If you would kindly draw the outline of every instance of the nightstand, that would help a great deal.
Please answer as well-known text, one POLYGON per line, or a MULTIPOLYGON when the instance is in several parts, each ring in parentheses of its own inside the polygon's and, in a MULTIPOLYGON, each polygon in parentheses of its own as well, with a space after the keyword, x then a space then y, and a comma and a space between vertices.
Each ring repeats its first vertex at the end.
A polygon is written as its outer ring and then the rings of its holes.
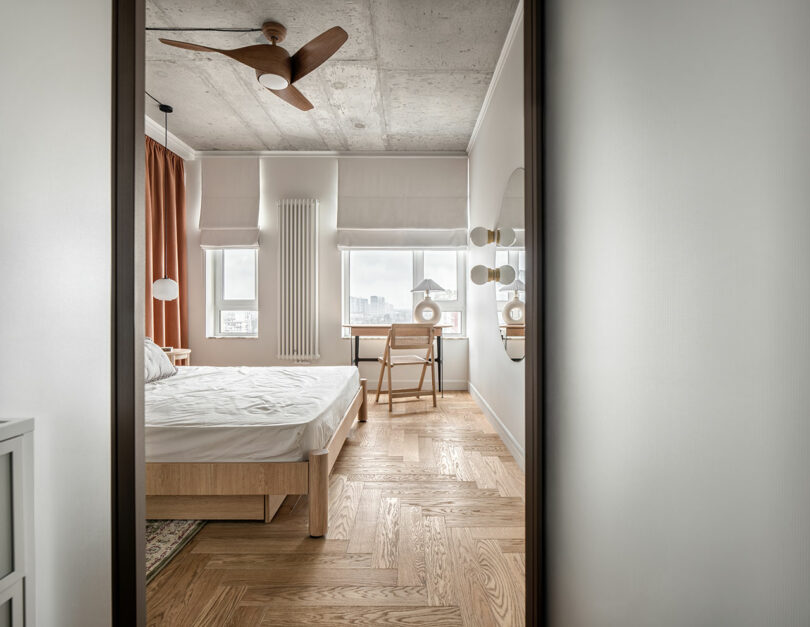
POLYGON ((173 365, 178 366, 182 365, 185 366, 190 366, 190 361, 191 349, 181 348, 174 348, 170 351, 166 351, 166 353, 173 365))

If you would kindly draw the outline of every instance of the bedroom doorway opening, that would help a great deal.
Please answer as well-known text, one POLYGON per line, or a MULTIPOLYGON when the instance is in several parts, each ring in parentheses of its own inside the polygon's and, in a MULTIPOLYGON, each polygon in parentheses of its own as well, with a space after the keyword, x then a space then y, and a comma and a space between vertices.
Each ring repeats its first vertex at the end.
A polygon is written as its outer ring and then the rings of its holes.
MULTIPOLYGON (((389 51, 373 31, 371 53, 379 60, 396 48, 396 20, 340 21, 345 40, 329 24, 280 29, 293 18, 279 16, 273 27, 245 6, 226 17, 179 9, 172 0, 122 2, 116 17, 117 68, 116 273, 114 420, 115 624, 189 624, 204 618, 217 624, 297 624, 305 607, 317 620, 346 625, 373 611, 414 620, 473 623, 482 611, 493 623, 538 624, 542 487, 536 480, 541 460, 541 294, 539 240, 539 83, 528 78, 539 67, 537 6, 511 0, 478 6, 480 24, 503 24, 475 54, 490 58, 496 78, 465 97, 479 98, 467 136, 452 129, 460 113, 442 113, 435 142, 394 130, 398 107, 425 101, 413 80, 396 93, 393 83, 365 79, 354 58, 370 23, 392 29, 389 51), (311 109, 292 92, 269 94, 266 83, 239 75, 239 59, 160 42, 161 37, 219 48, 258 45, 299 47, 326 34, 334 50, 300 84, 311 109), (413 323, 412 312, 427 296, 441 308, 427 354, 401 370, 414 373, 392 383, 378 361, 390 351, 380 327, 413 323), (451 207, 427 211, 407 228, 369 214, 349 199, 372 198, 366 179, 376 180, 376 201, 392 208, 414 206, 410 189, 449 189, 446 195, 416 196, 424 206, 451 195, 457 171, 463 172, 463 225, 455 224, 451 207), (490 178, 493 138, 507 118, 525 110, 526 123, 505 158, 513 164, 490 178), (487 386, 501 378, 519 385, 524 403, 498 405, 487 386), (495 233, 516 232, 510 244, 476 246, 468 233, 477 227, 495 233), (429 388, 415 398, 387 398, 387 390, 429 383, 436 370, 436 405, 429 388), (160 299, 160 279, 175 280, 178 292, 160 299), (378 116, 351 112, 378 97, 378 116), (494 573, 505 598, 481 584, 494 573), (335 596, 335 608, 315 600, 325 590, 335 596), (479 336, 490 335, 496 329, 497 354, 479 336), (479 280, 478 265, 503 276, 479 280), (369 89, 370 100, 346 93, 369 89), (208 124, 204 111, 213 112, 220 124, 208 124), (414 289, 428 280, 434 293, 414 289), (285 267, 294 277, 285 293, 285 267)), ((383 71, 385 81, 412 69, 383 71)), ((463 82, 446 93, 467 93, 463 82)), ((371 63, 370 78, 382 71, 371 63)))

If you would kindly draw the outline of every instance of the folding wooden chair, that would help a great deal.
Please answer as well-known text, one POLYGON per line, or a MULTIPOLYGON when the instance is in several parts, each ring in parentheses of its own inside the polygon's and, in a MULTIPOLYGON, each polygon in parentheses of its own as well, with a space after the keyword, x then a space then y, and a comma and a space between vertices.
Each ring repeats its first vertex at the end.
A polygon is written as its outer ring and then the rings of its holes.
POLYGON ((389 413, 393 408, 393 398, 413 396, 418 398, 428 390, 422 390, 426 372, 429 365, 431 370, 431 383, 433 406, 437 407, 436 393, 434 347, 434 324, 414 323, 412 324, 393 324, 389 332, 385 347, 384 354, 377 359, 381 365, 375 402, 379 402, 383 377, 387 369, 389 413), (394 390, 392 386, 392 371, 394 367, 404 365, 421 365, 422 369, 417 388, 412 388, 394 390), (392 355, 392 350, 403 350, 418 351, 425 350, 424 357, 418 354, 392 355))

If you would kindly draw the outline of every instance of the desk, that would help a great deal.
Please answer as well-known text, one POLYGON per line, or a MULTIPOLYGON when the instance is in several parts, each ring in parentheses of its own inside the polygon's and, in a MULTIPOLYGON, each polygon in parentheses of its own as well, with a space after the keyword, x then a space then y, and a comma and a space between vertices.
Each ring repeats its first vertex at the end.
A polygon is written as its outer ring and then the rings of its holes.
MULTIPOLYGON (((525 324, 501 324, 500 329, 501 337, 508 356, 509 354, 508 343, 510 338, 520 338, 520 340, 525 340, 525 324)), ((524 350, 524 355, 519 358, 510 356, 510 359, 517 362, 522 360, 525 355, 525 347, 524 350)))
MULTIPOLYGON (((353 340, 350 344, 350 361, 357 367, 360 362, 378 362, 378 357, 359 357, 360 343, 360 337, 387 339, 391 324, 344 324, 343 327, 349 329, 349 333, 353 340)), ((443 394, 443 361, 442 332, 443 328, 447 328, 451 325, 434 325, 434 334, 436 338, 436 362, 438 369, 438 377, 439 391, 443 394)))

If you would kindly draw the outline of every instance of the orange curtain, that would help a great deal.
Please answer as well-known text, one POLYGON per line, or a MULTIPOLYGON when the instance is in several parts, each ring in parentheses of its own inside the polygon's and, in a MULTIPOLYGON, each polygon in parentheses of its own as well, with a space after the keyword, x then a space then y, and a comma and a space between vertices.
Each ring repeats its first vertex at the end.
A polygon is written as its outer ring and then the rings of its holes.
POLYGON ((146 245, 145 268, 146 287, 145 292, 145 335, 153 339, 159 346, 188 347, 188 310, 186 236, 185 232, 186 202, 183 159, 146 136, 146 173, 145 208, 146 220, 145 241, 146 245), (164 233, 167 242, 166 252, 167 276, 179 283, 179 298, 172 301, 160 301, 152 297, 152 282, 164 277, 164 233), (164 216, 167 221, 164 229, 164 216), (164 198, 166 206, 163 212, 164 198))

